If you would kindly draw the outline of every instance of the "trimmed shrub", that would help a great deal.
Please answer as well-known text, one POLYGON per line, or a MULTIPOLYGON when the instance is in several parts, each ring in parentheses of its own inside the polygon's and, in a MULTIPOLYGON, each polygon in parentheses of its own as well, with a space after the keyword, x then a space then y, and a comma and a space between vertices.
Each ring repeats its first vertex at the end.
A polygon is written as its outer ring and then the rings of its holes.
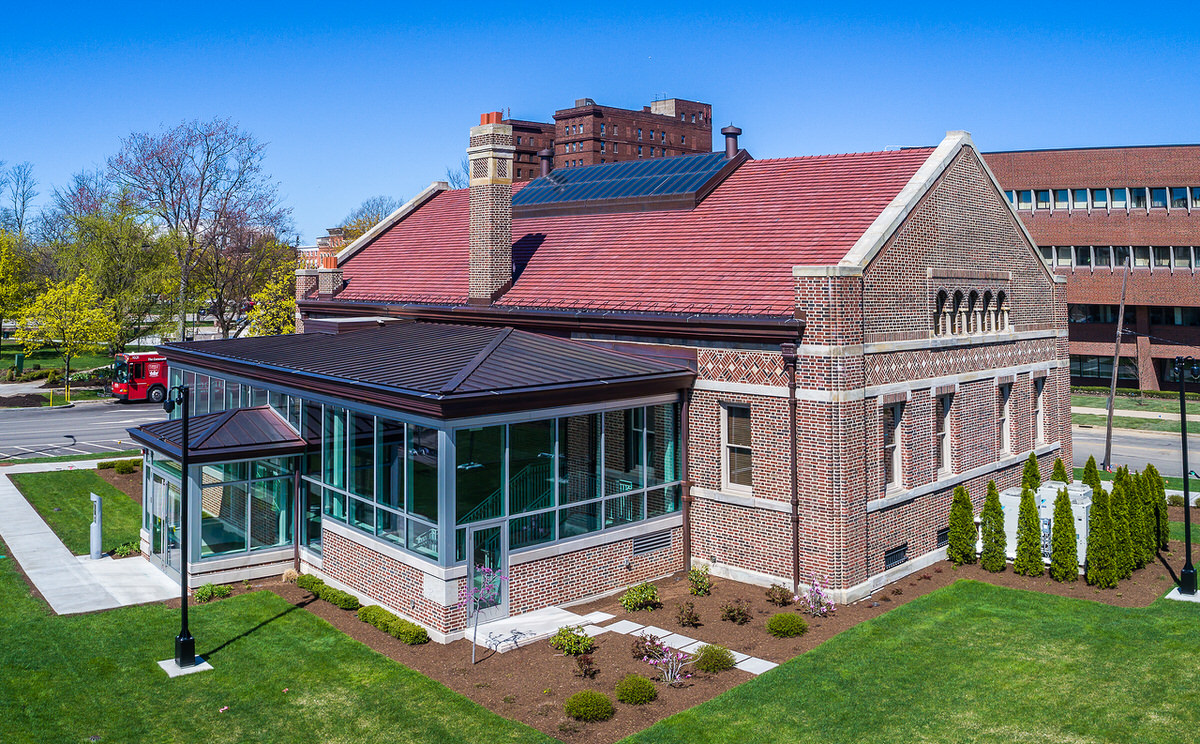
POLYGON ((730 602, 724 603, 721 607, 721 620, 732 622, 737 625, 743 625, 749 622, 751 618, 748 602, 744 599, 740 598, 736 598, 730 602))
POLYGON ((949 528, 947 557, 954 565, 973 564, 976 559, 976 532, 974 523, 973 508, 967 489, 960 485, 955 488, 949 516, 949 528))
POLYGON ((1072 582, 1077 580, 1079 563, 1078 558, 1077 537, 1071 505, 1066 489, 1060 489, 1056 498, 1053 515, 1050 575, 1054 580, 1061 582, 1072 582))
POLYGON ((128 460, 116 461, 113 469, 115 473, 125 475, 136 473, 138 469, 136 461, 128 460))
POLYGON ((296 585, 310 592, 316 594, 318 588, 324 586, 324 581, 320 578, 311 574, 302 574, 296 578, 296 585))
POLYGON ((358 619, 384 632, 388 632, 392 622, 399 619, 396 615, 377 605, 369 605, 360 607, 357 612, 358 619))
POLYGON ((1090 456, 1085 466, 1083 475, 1081 481, 1092 488, 1094 494, 1099 492, 1102 488, 1097 465, 1094 456, 1090 456))
POLYGON ((1165 498, 1167 505, 1173 507, 1182 507, 1184 504, 1184 500, 1182 494, 1173 494, 1165 498))
POLYGON ((1139 474, 1133 473, 1127 492, 1127 504, 1129 519, 1131 550, 1131 555, 1134 569, 1141 569, 1152 559, 1152 555, 1149 551, 1149 505, 1145 496, 1146 486, 1144 479, 1139 474))
POLYGON ((657 688, 653 681, 645 677, 634 674, 629 674, 617 683, 615 690, 617 700, 623 703, 631 705, 642 705, 656 700, 658 696, 657 688))
POLYGON ((1115 562, 1119 578, 1124 579, 1130 576, 1135 565, 1131 535, 1130 500, 1131 483, 1128 477, 1115 479, 1110 498, 1110 507, 1113 526, 1115 562))
POLYGON ((97 469, 113 469, 119 461, 113 460, 111 461, 101 461, 97 463, 97 469))
POLYGON ((403 618, 396 617, 386 629, 389 634, 408 645, 420 645, 429 642, 430 638, 426 629, 415 623, 403 618))
POLYGON ((1018 515, 1017 544, 1014 566, 1014 573, 1027 576, 1043 576, 1044 566, 1041 549, 1041 532, 1039 515, 1034 493, 1030 488, 1024 487, 1022 492, 1018 515))
POLYGON ((645 582, 634 586, 627 590, 620 599, 620 603, 627 612, 634 612, 640 610, 653 610, 662 606, 658 596, 657 587, 649 582, 645 582))
POLYGON ((734 667, 735 663, 734 657, 731 651, 723 646, 715 645, 703 645, 695 652, 694 663, 695 668, 702 672, 714 674, 734 667))
POLYGON ((1153 562, 1158 548, 1157 524, 1158 518, 1153 497, 1153 487, 1150 479, 1144 471, 1137 476, 1137 491, 1141 504, 1142 528, 1141 541, 1143 562, 1147 565, 1153 562))
POLYGON ((690 594, 696 596, 707 596, 711 594, 713 584, 709 574, 709 566, 704 566, 699 568, 693 568, 688 571, 687 577, 690 585, 689 590, 690 594))
POLYGON ((693 602, 690 601, 679 604, 676 616, 677 621, 681 627, 699 627, 701 624, 698 614, 695 609, 693 602))
POLYGON ((592 690, 584 690, 568 697, 564 704, 564 711, 567 715, 580 721, 591 722, 607 720, 615 714, 615 709, 611 700, 605 694, 592 690))
POLYGON ((1041 484, 1040 468, 1035 453, 1031 451, 1025 463, 1021 483, 1022 489, 1029 489, 1036 491, 1041 484))
POLYGON ((1067 483, 1071 482, 1063 462, 1061 458, 1055 458, 1051 480, 1059 482, 1067 483))
POLYGON ((231 587, 224 585, 215 585, 211 583, 207 583, 194 590, 193 596, 195 601, 201 603, 206 603, 214 599, 219 599, 229 597, 232 592, 231 587))
POLYGON ((360 606, 358 599, 353 595, 338 589, 323 584, 314 592, 319 598, 345 610, 357 610, 360 606))
POLYGON ((1006 553, 1007 547, 1003 511, 1000 503, 998 490, 994 480, 988 482, 988 490, 981 516, 980 529, 982 536, 982 551, 980 555, 980 566, 990 572, 1003 572, 1007 563, 1006 553))
POLYGON ((550 646, 566 655, 576 656, 590 653, 595 650, 595 641, 583 629, 581 625, 567 625, 559 628, 549 640, 550 646))
POLYGON ((782 607, 785 607, 793 604, 795 595, 789 590, 781 585, 777 584, 773 584, 766 590, 765 594, 767 599, 771 604, 782 607))
POLYGON ((769 618, 766 624, 767 633, 777 638, 788 638, 803 635, 808 629, 807 623, 802 616, 791 613, 778 613, 769 618))
POLYGON ((1101 588, 1111 588, 1116 586, 1118 581, 1118 570, 1115 563, 1116 559, 1112 521, 1109 509, 1109 494, 1102 489, 1093 494, 1093 500, 1089 518, 1089 524, 1086 561, 1086 583, 1101 588))

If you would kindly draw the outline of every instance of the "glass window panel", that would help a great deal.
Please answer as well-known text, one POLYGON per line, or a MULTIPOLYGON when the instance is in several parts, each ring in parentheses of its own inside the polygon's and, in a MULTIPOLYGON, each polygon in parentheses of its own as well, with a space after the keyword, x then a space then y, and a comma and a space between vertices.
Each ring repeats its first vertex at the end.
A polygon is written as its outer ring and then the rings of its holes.
POLYGON ((286 396, 282 393, 274 391, 268 391, 268 405, 277 413, 282 417, 286 417, 286 396))
POLYGON ((326 488, 324 491, 324 500, 323 511, 325 515, 336 520, 346 522, 346 496, 339 492, 326 488))
POLYGON ((410 518, 407 522, 408 528, 408 547, 414 551, 436 559, 438 555, 438 530, 436 526, 429 525, 410 518))
POLYGON ((251 477, 257 479, 288 475, 292 473, 292 467, 291 458, 283 457, 262 459, 252 462, 252 473, 251 477))
MULTIPOLYGON (((1117 377, 1120 379, 1139 380, 1138 373, 1137 360, 1134 358, 1122 357, 1119 364, 1117 377)), ((1111 370, 1111 359, 1110 361, 1110 372, 1111 370)))
POLYGON ((288 396, 288 412, 286 418, 290 425, 298 431, 300 430, 302 414, 302 400, 294 396, 288 396))
POLYGON ((247 408, 248 407, 252 407, 253 403, 252 400, 253 394, 251 386, 244 385, 240 385, 240 398, 239 407, 247 408))
POLYGON ((456 430, 456 523, 461 524, 494 518, 504 515, 504 480, 505 426, 492 426, 456 430))
POLYGON ((1092 264, 1092 255, 1090 246, 1075 246, 1075 261, 1077 266, 1090 267, 1092 264))
POLYGON ((322 472, 321 466, 322 418, 322 404, 310 403, 304 407, 303 424, 300 432, 306 443, 305 462, 304 472, 319 478, 322 472))
POLYGON ((375 525, 375 509, 372 503, 358 499, 351 496, 349 500, 350 505, 349 522, 352 526, 374 535, 375 525))
POLYGON ((1167 204, 1167 192, 1166 188, 1150 188, 1150 203, 1152 208, 1166 208, 1167 204))
POLYGON ((1018 208, 1025 209, 1031 208, 1032 204, 1032 190, 1021 190, 1017 192, 1017 202, 1018 208))
POLYGON ((1038 190, 1034 192, 1036 201, 1035 206, 1038 209, 1048 209, 1050 206, 1050 194, 1049 190, 1038 190))
POLYGON ((351 473, 350 482, 350 491, 356 495, 370 499, 374 499, 374 487, 375 477, 374 468, 375 462, 374 443, 375 439, 374 428, 374 416, 356 412, 351 412, 349 425, 351 434, 349 460, 351 473))
POLYGON ((1056 189, 1054 192, 1054 205, 1056 209, 1066 209, 1068 206, 1068 197, 1069 191, 1066 189, 1056 189))
POLYGON ((1091 191, 1092 203, 1095 208, 1107 208, 1107 189, 1092 189, 1091 191))
POLYGON ((288 477, 252 482, 250 492, 250 549, 288 545, 292 544, 292 480, 288 477))
POLYGON ((509 521, 509 543, 512 550, 549 542, 555 539, 556 512, 551 511, 514 518, 509 521))
POLYGON ((1145 208, 1147 202, 1146 187, 1137 187, 1129 189, 1130 199, 1130 206, 1133 208, 1145 208))
POLYGON ((401 546, 405 545, 405 519, 397 513, 381 508, 376 508, 376 535, 388 541, 401 546))
POLYGON ((1129 246, 1116 246, 1113 248, 1115 257, 1115 266, 1126 266, 1130 259, 1131 251, 1129 246))
POLYGON ((321 497, 321 487, 316 483, 305 480, 302 484, 302 507, 304 511, 303 519, 304 523, 303 529, 304 544, 319 549, 321 541, 321 516, 322 512, 321 497))
POLYGON ((509 514, 515 514, 554 507, 554 458, 555 420, 549 419, 537 421, 516 423, 509 426, 509 514))
POLYGON ((208 486, 201 489, 201 556, 221 555, 246 551, 247 534, 247 502, 248 496, 245 484, 208 486))
POLYGON ((226 410, 225 380, 220 378, 210 378, 209 393, 210 399, 209 408, 210 412, 217 412, 226 410))
POLYGON ((1097 266, 1111 266, 1112 262, 1112 252, 1110 246, 1094 246, 1095 262, 1097 266))
POLYGON ((324 406, 323 447, 324 475, 323 480, 327 485, 343 489, 346 485, 346 456, 347 446, 346 411, 339 406, 324 406))
POLYGON ((207 375, 197 374, 195 377, 195 386, 192 390, 192 415, 203 415, 209 413, 209 385, 210 379, 207 375))
POLYGON ((1187 246, 1174 246, 1174 264, 1176 268, 1191 268, 1191 249, 1187 246))
POLYGON ((654 489, 647 492, 646 499, 647 518, 653 518, 678 511, 681 506, 682 485, 676 483, 662 488, 654 489))
POLYGON ((1191 187, 1191 207, 1194 209, 1200 208, 1200 187, 1191 187))
POLYGON ((246 480, 249 476, 249 462, 232 462, 226 463, 205 465, 201 466, 201 482, 206 485, 225 482, 246 480))
POLYGON ((750 407, 738 406, 730 406, 726 408, 727 425, 726 438, 728 444, 738 446, 751 447, 750 416, 750 407))
POLYGON ((642 520, 644 516, 644 493, 640 492, 612 498, 605 500, 605 527, 614 527, 642 520))
POLYGON ((588 414, 559 420, 559 455, 558 460, 560 489, 559 494, 560 504, 571 503, 593 499, 599 495, 600 450, 600 438, 601 420, 599 414, 588 414))
POLYGON ((409 439, 407 455, 408 470, 407 475, 408 511, 433 521, 438 521, 438 459, 439 455, 438 430, 410 424, 407 428, 409 439))
POLYGON ((1171 187, 1171 208, 1177 208, 1186 209, 1188 205, 1187 193, 1187 189, 1183 187, 1171 187))
POLYGON ((1016 196, 1014 190, 1007 190, 1004 192, 1007 200, 1011 203, 1015 204, 1016 200, 1016 196))
POLYGON ((649 462, 647 472, 647 486, 654 486, 678 480, 680 476, 678 457, 680 449, 678 420, 679 414, 679 404, 670 403, 646 408, 648 420, 647 449, 649 462))
POLYGON ((172 367, 168 372, 169 380, 169 387, 175 387, 183 384, 183 371, 172 367))
POLYGON ((455 563, 465 561, 466 555, 466 532, 465 528, 460 528, 455 531, 455 563))
POLYGON ((1171 250, 1169 246, 1155 246, 1153 249, 1154 267, 1169 268, 1171 263, 1171 250))
POLYGON ((1112 208, 1127 208, 1127 190, 1124 188, 1114 188, 1111 190, 1112 198, 1112 208))
POLYGON ((636 427, 634 410, 605 411, 604 420, 605 494, 617 494, 641 488, 644 482, 643 470, 640 460, 642 430, 636 427), (634 450, 639 453, 637 457, 633 455, 634 450))
POLYGON ((378 452, 376 502, 397 509, 404 509, 405 438, 406 432, 404 423, 381 418, 377 422, 378 452))
POLYGON ((1086 209, 1088 200, 1088 189, 1074 189, 1072 192, 1072 206, 1076 209, 1086 209))
POLYGON ((600 530, 600 518, 601 504, 598 500, 565 507, 558 509, 560 540, 600 530))
POLYGON ((1052 263, 1053 259, 1053 246, 1041 245, 1039 249, 1042 255, 1043 260, 1048 263, 1052 263))
POLYGON ((1135 246, 1133 250, 1134 259, 1133 264, 1136 267, 1148 267, 1150 264, 1150 248, 1147 246, 1135 246))
POLYGON ((1061 266, 1071 266, 1072 261, 1071 256, 1072 251, 1070 246, 1057 246, 1057 256, 1056 265, 1061 266))

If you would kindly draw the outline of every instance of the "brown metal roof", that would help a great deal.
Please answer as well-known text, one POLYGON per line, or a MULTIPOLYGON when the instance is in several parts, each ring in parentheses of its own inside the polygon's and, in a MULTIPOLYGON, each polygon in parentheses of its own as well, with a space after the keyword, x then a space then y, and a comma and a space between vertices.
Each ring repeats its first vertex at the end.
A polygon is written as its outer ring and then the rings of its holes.
MULTIPOLYGON (((195 464, 263 457, 272 457, 299 454, 305 450, 305 441, 269 406, 233 410, 192 417, 189 421, 189 459, 195 464)), ((174 419, 129 429, 132 438, 141 444, 179 461, 182 454, 182 420, 174 419)))
POLYGON ((651 359, 597 347, 588 343, 507 328, 421 322, 416 321, 333 334, 320 333, 167 344, 159 349, 171 361, 271 381, 282 385, 447 418, 677 391, 690 386, 695 374, 682 364, 651 359))

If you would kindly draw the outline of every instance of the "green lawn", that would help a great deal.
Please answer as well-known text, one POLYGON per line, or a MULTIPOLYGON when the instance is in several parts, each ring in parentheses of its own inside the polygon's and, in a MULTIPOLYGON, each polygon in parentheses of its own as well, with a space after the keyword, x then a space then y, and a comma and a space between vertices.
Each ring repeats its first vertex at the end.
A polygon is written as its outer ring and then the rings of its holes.
POLYGON ((173 656, 173 640, 179 626, 179 611, 153 604, 79 616, 55 617, 43 602, 32 598, 10 559, 0 560, 0 697, 0 742, 132 742, 279 743, 308 742, 551 742, 532 728, 503 719, 439 684, 392 661, 349 638, 324 621, 263 591, 192 608, 190 626, 199 653, 212 662, 215 670, 170 680, 155 662, 173 656))
POLYGON ((90 550, 90 526, 92 519, 92 505, 89 494, 93 492, 101 496, 103 509, 103 547, 106 552, 124 543, 138 541, 141 515, 140 507, 134 500, 99 477, 95 471, 88 469, 32 473, 13 473, 8 476, 70 551, 77 555, 87 555, 90 550))
MULTIPOLYGON (((1180 427, 1178 418, 1165 420, 1128 417, 1113 415, 1113 427, 1117 429, 1128 429, 1165 432, 1179 434, 1180 427)), ((1098 428, 1105 428, 1107 424, 1107 416, 1100 414, 1085 414, 1073 413, 1071 417, 1072 425, 1083 425, 1098 428)), ((1188 430, 1190 434, 1200 434, 1200 421, 1188 421, 1188 430)))
POLYGON ((963 742, 1138 742, 1144 744, 1195 742, 1200 719, 1194 696, 1200 681, 1195 642, 1200 607, 1161 599, 1147 609, 1132 610, 962 580, 855 627, 811 651, 704 704, 667 719, 629 738, 627 742, 780 742, 860 743, 963 742))
MULTIPOLYGON (((1121 410, 1133 410, 1163 413, 1179 414, 1179 406, 1178 399, 1152 398, 1138 398, 1124 397, 1119 395, 1114 397, 1114 408, 1121 410)), ((1107 408, 1108 396, 1080 395, 1072 395, 1072 406, 1077 407, 1107 408)), ((1189 414, 1200 414, 1200 401, 1187 401, 1186 406, 1189 414)))
POLYGON ((50 457, 25 458, 21 459, 0 460, 0 465, 21 463, 25 464, 34 463, 64 462, 88 460, 103 460, 136 457, 141 456, 141 450, 133 449, 99 454, 81 454, 50 457))
MULTIPOLYGON (((1184 522, 1170 521, 1170 540, 1184 541, 1184 522)), ((1193 545, 1200 542, 1200 524, 1193 520, 1192 525, 1192 533, 1193 545)))
MULTIPOLYGON (((34 363, 40 365, 42 369, 62 369, 64 365, 61 358, 53 349, 43 348, 26 355, 24 362, 24 372, 32 371, 34 363)), ((107 353, 94 354, 90 353, 78 356, 72 359, 72 372, 111 365, 113 360, 107 353)), ((7 368, 15 363, 15 353, 25 353, 21 345, 11 341, 4 341, 0 346, 0 368, 7 368)))
MULTIPOLYGON (((1165 489, 1183 491, 1183 479, 1180 477, 1163 477, 1164 485, 1165 489)), ((1200 479, 1189 478, 1189 490, 1193 492, 1200 492, 1200 479)), ((1099 471, 1100 480, 1105 482, 1113 480, 1115 474, 1102 471, 1099 471)), ((1084 468, 1074 468, 1074 480, 1079 481, 1083 478, 1084 468)), ((1131 471, 1136 469, 1131 466, 1131 471)))

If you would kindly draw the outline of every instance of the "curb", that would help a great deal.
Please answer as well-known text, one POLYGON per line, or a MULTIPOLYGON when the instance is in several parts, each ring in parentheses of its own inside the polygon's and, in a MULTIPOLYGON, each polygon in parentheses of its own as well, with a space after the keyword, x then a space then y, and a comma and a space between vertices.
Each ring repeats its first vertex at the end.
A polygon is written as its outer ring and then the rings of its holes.
POLYGON ((56 410, 74 408, 77 403, 70 403, 68 404, 49 406, 44 406, 8 407, 0 408, 0 415, 7 411, 18 411, 49 410, 56 410))

